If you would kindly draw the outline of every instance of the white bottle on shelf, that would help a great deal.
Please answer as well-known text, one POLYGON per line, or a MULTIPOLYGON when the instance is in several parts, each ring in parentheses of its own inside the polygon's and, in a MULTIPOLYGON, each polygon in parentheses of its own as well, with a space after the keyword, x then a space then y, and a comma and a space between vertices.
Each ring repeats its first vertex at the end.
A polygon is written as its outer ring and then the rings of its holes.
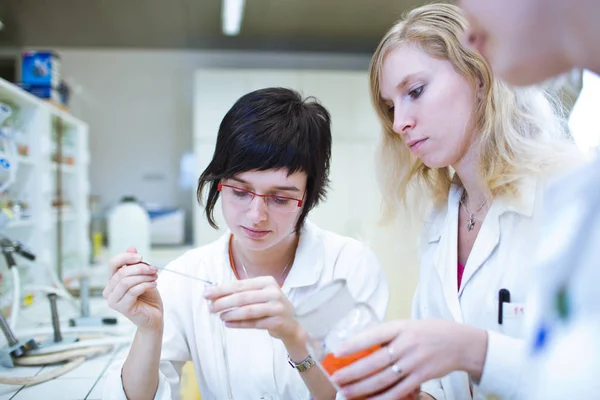
POLYGON ((139 203, 135 198, 131 196, 125 197, 109 211, 107 233, 109 256, 111 258, 118 254, 125 252, 129 246, 134 246, 139 254, 143 257, 144 261, 150 261, 150 253, 151 233, 150 218, 148 212, 139 203))

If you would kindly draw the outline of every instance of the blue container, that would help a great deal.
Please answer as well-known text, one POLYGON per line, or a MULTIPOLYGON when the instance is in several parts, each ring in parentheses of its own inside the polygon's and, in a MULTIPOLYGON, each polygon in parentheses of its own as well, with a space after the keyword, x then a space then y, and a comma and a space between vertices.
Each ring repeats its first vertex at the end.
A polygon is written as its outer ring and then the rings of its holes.
POLYGON ((50 86, 46 86, 26 84, 19 84, 20 87, 30 93, 42 99, 47 100, 51 100, 55 101, 59 103, 63 103, 59 90, 55 89, 50 86))
POLYGON ((22 63, 21 82, 24 84, 36 86, 47 86, 57 88, 60 83, 60 59, 56 53, 49 51, 25 51, 22 55, 22 63))

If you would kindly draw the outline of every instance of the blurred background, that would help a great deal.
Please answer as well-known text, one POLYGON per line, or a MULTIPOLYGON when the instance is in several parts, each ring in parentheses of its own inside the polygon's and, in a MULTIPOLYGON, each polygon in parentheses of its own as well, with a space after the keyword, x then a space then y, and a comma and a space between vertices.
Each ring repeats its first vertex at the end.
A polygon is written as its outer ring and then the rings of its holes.
POLYGON ((51 51, 57 58, 59 81, 68 87, 68 99, 57 98, 53 101, 64 102, 69 112, 87 125, 89 161, 87 172, 96 220, 94 228, 102 231, 104 242, 111 241, 101 214, 126 196, 134 196, 157 215, 156 222, 165 226, 165 233, 155 232, 155 245, 169 244, 174 255, 181 252, 171 246, 203 245, 218 236, 204 222, 195 199, 196 180, 211 155, 219 122, 227 110, 239 96, 255 88, 278 85, 294 88, 306 95, 315 95, 332 114, 334 137, 332 188, 327 202, 313 212, 311 220, 325 228, 369 242, 376 250, 392 281, 403 283, 393 291, 397 299, 391 303, 390 315, 408 316, 410 299, 418 270, 413 247, 415 232, 380 233, 376 226, 379 204, 372 151, 379 134, 379 126, 370 105, 367 80, 367 70, 370 56, 383 34, 405 10, 418 5, 419 1, 352 0, 348 1, 304 1, 138 0, 76 1, 5 0, 0 3, 0 52, 3 78, 20 84, 23 50, 51 51))
MULTIPOLYGON (((196 180, 211 157, 220 120, 238 97, 252 90, 269 86, 285 86, 318 98, 332 114, 334 140, 331 190, 327 201, 312 212, 310 219, 323 228, 364 241, 374 249, 390 281, 391 295, 388 318, 410 317, 410 304, 418 276, 417 242, 420 226, 409 223, 412 216, 406 214, 389 226, 378 225, 380 200, 374 163, 374 149, 381 132, 369 100, 367 73, 370 57, 382 36, 405 11, 424 2, 413 0, 55 0, 1 0, 0 5, 0 113, 3 104, 8 107, 7 118, 0 117, 2 147, 0 157, 12 166, 0 170, 0 183, 11 183, 0 190, 0 208, 4 211, 1 233, 29 245, 44 265, 76 295, 82 274, 91 276, 90 293, 98 295, 106 281, 106 261, 114 248, 124 249, 110 225, 111 211, 122 204, 123 197, 133 197, 149 216, 150 243, 142 248, 156 265, 164 265, 188 248, 208 243, 221 234, 208 226, 195 199, 196 180)), ((576 71, 548 84, 570 111, 582 88, 582 71, 576 71)), ((595 152, 600 132, 589 131, 594 112, 580 111, 582 123, 574 124, 577 141, 586 152, 595 152)), ((2 265, 0 306, 8 315, 14 304, 10 297, 12 284, 6 268, 2 265)), ((45 283, 36 265, 23 264, 25 284, 45 283)), ((24 307, 34 305, 37 292, 25 290, 20 299, 24 307)), ((80 398, 95 399, 90 392, 80 398)))

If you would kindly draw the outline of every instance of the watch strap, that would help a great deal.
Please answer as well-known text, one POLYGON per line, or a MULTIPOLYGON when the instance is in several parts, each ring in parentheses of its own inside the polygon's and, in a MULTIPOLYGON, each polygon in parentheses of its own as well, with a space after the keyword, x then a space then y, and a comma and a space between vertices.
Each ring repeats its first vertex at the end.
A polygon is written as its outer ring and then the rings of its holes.
POLYGON ((312 356, 310 355, 300 363, 297 363, 292 360, 288 354, 288 362, 292 367, 296 369, 300 372, 304 372, 313 367, 316 363, 312 356))

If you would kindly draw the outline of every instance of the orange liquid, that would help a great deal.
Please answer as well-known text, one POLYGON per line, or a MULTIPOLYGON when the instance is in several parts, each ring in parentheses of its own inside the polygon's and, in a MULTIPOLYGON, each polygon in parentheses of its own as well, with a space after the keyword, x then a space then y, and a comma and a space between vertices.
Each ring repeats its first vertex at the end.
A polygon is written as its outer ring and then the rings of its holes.
POLYGON ((325 356, 321 362, 322 367, 329 375, 333 375, 336 371, 345 367, 360 359, 365 357, 371 354, 377 350, 381 348, 381 346, 377 345, 372 348, 360 351, 349 356, 343 357, 335 357, 333 353, 329 353, 325 356))

